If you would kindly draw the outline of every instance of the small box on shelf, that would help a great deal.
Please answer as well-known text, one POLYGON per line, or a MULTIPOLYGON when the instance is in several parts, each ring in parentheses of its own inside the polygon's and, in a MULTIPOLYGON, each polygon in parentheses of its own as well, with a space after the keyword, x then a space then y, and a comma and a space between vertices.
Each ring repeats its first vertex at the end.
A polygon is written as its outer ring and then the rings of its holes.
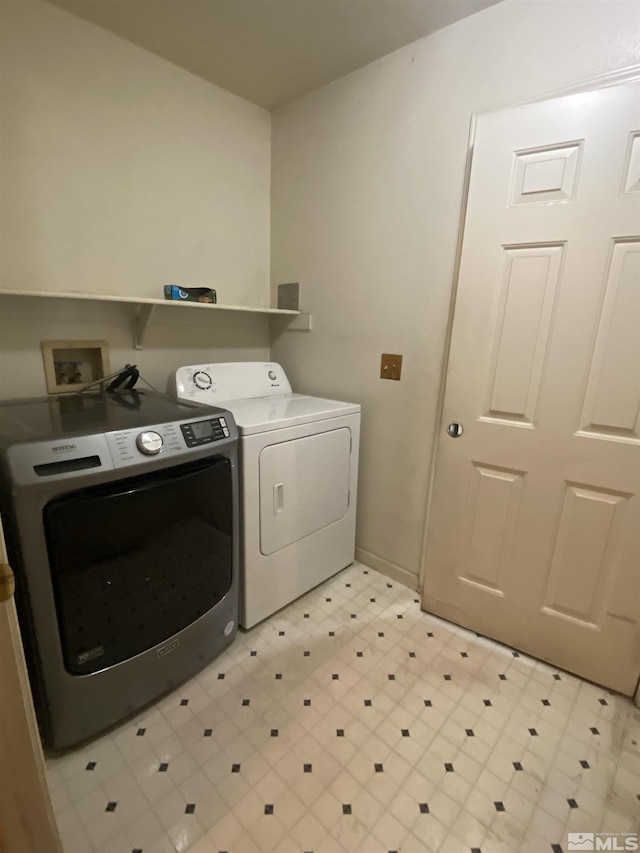
POLYGON ((164 285, 164 298, 168 300, 177 301, 185 301, 216 304, 217 300, 215 289, 200 287, 191 287, 185 288, 175 285, 164 285))

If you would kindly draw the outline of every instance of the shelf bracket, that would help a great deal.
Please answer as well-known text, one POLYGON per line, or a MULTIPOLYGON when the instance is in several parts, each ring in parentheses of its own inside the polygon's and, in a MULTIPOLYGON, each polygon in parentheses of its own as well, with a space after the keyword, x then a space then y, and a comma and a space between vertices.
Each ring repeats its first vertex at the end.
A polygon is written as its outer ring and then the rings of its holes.
POLYGON ((152 315, 155 306, 152 304, 140 304, 137 309, 134 321, 134 347, 137 351, 143 349, 144 337, 148 323, 152 315))

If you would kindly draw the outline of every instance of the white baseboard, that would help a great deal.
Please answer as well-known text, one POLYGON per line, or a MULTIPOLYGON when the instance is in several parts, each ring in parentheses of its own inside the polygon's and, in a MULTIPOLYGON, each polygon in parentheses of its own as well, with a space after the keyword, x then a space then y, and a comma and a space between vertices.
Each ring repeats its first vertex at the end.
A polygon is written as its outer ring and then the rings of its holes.
POLYGON ((355 553, 356 560, 400 583, 412 590, 418 591, 418 575, 411 572, 371 553, 356 546, 355 553))

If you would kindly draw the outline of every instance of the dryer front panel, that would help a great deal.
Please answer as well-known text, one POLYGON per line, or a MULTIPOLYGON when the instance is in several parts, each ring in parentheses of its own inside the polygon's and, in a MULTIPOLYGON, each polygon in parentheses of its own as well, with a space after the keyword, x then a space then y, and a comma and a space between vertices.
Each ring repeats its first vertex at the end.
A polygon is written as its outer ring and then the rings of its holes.
POLYGON ((260 550, 263 555, 269 555, 343 518, 347 513, 350 496, 349 491, 352 432, 347 428, 340 428, 271 445, 262 449, 259 459, 260 521, 260 550))

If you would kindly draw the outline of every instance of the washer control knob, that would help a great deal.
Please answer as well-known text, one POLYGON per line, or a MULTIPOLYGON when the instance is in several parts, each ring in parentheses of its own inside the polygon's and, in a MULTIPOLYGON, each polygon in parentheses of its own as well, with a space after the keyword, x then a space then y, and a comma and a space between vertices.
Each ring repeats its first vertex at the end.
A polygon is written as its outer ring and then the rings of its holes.
POLYGON ((277 378, 277 375, 275 371, 271 370, 268 373, 268 378, 273 381, 274 380, 277 378))
POLYGON ((162 450, 163 444, 163 439, 161 435, 154 431, 146 431, 139 434, 136 439, 136 444, 141 453, 148 455, 156 455, 162 450))
POLYGON ((201 390, 208 390, 212 385, 212 380, 209 374, 204 371, 197 371, 193 377, 193 381, 196 387, 201 390))

